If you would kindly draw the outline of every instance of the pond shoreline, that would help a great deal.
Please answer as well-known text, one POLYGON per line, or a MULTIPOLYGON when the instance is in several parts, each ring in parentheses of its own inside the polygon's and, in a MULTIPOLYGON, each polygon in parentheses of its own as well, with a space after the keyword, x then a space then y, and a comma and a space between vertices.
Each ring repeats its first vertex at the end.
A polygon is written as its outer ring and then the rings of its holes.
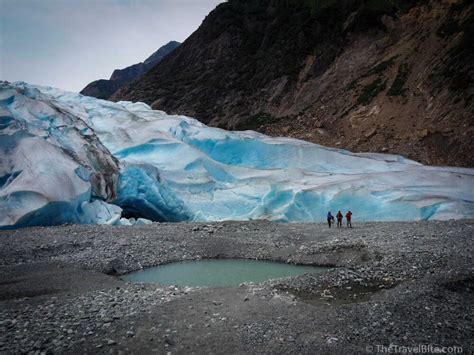
POLYGON ((0 285, 0 352, 129 353, 212 353, 365 353, 392 344, 409 347, 428 345, 443 347, 460 346, 466 354, 474 350, 472 331, 474 327, 474 279, 473 250, 474 220, 453 221, 354 223, 354 229, 328 229, 325 224, 279 224, 266 222, 168 223, 129 227, 88 226, 80 225, 28 228, 1 232, 0 285), (276 261, 295 264, 336 267, 321 274, 308 274, 256 284, 249 283, 236 288, 209 289, 125 283, 118 276, 142 268, 178 261, 206 258, 241 258, 276 261))

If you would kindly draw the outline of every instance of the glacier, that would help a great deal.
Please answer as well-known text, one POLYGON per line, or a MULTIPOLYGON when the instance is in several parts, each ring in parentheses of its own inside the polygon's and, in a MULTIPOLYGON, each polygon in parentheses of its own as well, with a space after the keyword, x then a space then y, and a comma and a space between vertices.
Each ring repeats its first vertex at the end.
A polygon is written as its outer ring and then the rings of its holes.
POLYGON ((355 153, 288 138, 273 138, 251 131, 233 132, 207 126, 194 119, 154 110, 144 103, 119 102, 115 103, 43 86, 30 85, 23 82, 0 82, 0 228, 69 223, 131 224, 131 218, 158 221, 210 221, 263 219, 282 222, 307 222, 324 221, 327 211, 352 210, 355 221, 400 221, 472 218, 474 214, 474 169, 426 166, 397 155, 369 153, 355 153))
POLYGON ((118 162, 101 143, 90 127, 82 121, 62 110, 47 98, 35 97, 27 92, 33 89, 26 85, 15 87, 5 83, 0 83, 0 226, 5 227, 11 226, 18 227, 33 225, 73 223, 111 223, 121 218, 121 208, 107 202, 115 199, 120 170, 118 162))

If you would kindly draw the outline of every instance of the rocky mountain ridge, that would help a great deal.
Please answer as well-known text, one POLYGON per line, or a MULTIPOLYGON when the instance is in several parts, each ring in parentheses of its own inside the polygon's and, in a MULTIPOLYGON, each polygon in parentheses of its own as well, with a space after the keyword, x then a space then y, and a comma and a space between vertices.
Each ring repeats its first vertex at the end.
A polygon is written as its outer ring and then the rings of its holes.
POLYGON ((146 73, 180 45, 180 43, 175 41, 171 41, 161 47, 143 62, 132 65, 122 69, 115 69, 109 80, 103 79, 97 80, 87 85, 80 93, 84 95, 90 96, 102 99, 107 99, 123 86, 137 79, 146 73))

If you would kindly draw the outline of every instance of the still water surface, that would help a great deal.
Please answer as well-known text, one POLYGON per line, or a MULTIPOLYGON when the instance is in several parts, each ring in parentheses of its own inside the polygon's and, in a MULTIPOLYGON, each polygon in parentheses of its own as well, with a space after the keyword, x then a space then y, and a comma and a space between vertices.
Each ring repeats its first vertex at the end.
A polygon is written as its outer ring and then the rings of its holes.
POLYGON ((327 270, 326 268, 286 264, 278 262, 250 260, 244 259, 205 259, 201 260, 177 262, 158 266, 127 274, 122 277, 123 281, 136 282, 154 283, 162 285, 191 286, 210 287, 214 288, 221 287, 237 287, 244 282, 262 282, 271 279, 281 278, 298 275, 306 273, 319 273, 327 270))

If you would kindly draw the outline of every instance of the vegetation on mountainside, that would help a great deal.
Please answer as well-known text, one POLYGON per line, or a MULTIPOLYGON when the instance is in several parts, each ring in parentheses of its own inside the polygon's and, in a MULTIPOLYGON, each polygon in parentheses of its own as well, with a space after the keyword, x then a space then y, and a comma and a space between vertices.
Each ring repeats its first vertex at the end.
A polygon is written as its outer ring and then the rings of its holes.
POLYGON ((366 105, 370 103, 378 94, 386 88, 386 81, 384 75, 385 71, 392 67, 395 63, 395 59, 399 56, 394 56, 390 58, 379 63, 374 66, 369 70, 365 74, 358 78, 353 80, 346 88, 348 90, 355 90, 358 86, 357 84, 359 80, 369 77, 373 75, 377 75, 377 78, 367 85, 363 87, 361 92, 357 100, 357 105, 361 104, 366 105))
MULTIPOLYGON (((366 29, 375 26, 381 26, 380 19, 382 15, 394 15, 398 12, 403 13, 407 11, 417 3, 425 2, 427 1, 413 0, 409 1, 405 0, 304 0, 305 5, 310 9, 310 13, 315 17, 321 19, 328 18, 332 21, 340 19, 350 13, 354 13, 352 25, 350 29, 366 29)), ((298 0, 290 0, 291 3, 298 3, 298 0)))
MULTIPOLYGON (((410 6, 417 2, 415 1, 389 0, 316 0, 304 0, 305 5, 309 8, 313 16, 324 15, 328 9, 338 10, 336 9, 358 6, 365 14, 371 13, 380 15, 393 13, 397 11, 405 11, 410 6)), ((289 0, 288 2, 293 4, 302 2, 298 0, 289 0)))
POLYGON ((371 75, 376 75, 382 74, 388 69, 394 65, 395 61, 395 59, 399 56, 394 56, 390 58, 379 63, 370 69, 363 77, 367 77, 371 75))
MULTIPOLYGON (((378 94, 386 89, 387 83, 386 77, 384 73, 395 64, 395 59, 399 56, 394 56, 379 63, 374 66, 365 74, 351 82, 346 88, 348 90, 356 90, 358 86, 357 84, 359 80, 369 77, 373 75, 377 75, 376 79, 363 87, 356 101, 357 105, 368 105, 378 94)), ((401 63, 398 67, 397 74, 390 88, 387 93, 387 96, 405 96, 406 90, 405 85, 409 72, 407 63, 401 63)))
MULTIPOLYGON (((315 68, 316 74, 323 71, 332 61, 343 45, 346 33, 350 31, 363 31, 373 27, 383 28, 380 19, 382 15, 394 15, 405 10, 416 3, 422 1, 380 0, 276 0, 272 1, 254 0, 232 0, 218 7, 218 14, 212 19, 215 24, 214 28, 220 30, 213 33, 211 37, 218 37, 222 32, 243 33, 240 37, 242 51, 244 55, 242 62, 254 62, 254 58, 263 63, 269 60, 275 63, 272 72, 274 79, 283 75, 295 78, 302 68, 302 60, 306 55, 313 54, 317 55, 319 59, 315 68), (248 17, 254 19, 249 22, 248 17), (267 11, 272 8, 271 14, 267 11)), ((258 81, 263 74, 261 68, 252 67, 244 65, 241 69, 242 73, 254 72, 258 81)))
POLYGON ((401 63, 398 68, 398 71, 393 83, 387 93, 388 96, 405 96, 406 90, 406 88, 404 88, 409 72, 407 63, 401 63))
POLYGON ((379 76, 378 78, 373 81, 369 84, 364 87, 360 95, 357 99, 357 104, 367 105, 368 104, 381 92, 386 89, 386 81, 381 79, 379 76))
MULTIPOLYGON (((434 74, 433 77, 436 80, 441 78, 449 80, 450 89, 457 91, 464 91, 474 84, 473 70, 474 56, 474 12, 471 10, 468 14, 463 13, 465 7, 465 3, 469 3, 469 0, 464 0, 457 4, 451 5, 450 10, 446 19, 437 30, 437 35, 443 38, 457 38, 455 45, 448 51, 449 56, 439 72, 434 74)), ((467 103, 472 99, 472 95, 466 98, 467 103)))

